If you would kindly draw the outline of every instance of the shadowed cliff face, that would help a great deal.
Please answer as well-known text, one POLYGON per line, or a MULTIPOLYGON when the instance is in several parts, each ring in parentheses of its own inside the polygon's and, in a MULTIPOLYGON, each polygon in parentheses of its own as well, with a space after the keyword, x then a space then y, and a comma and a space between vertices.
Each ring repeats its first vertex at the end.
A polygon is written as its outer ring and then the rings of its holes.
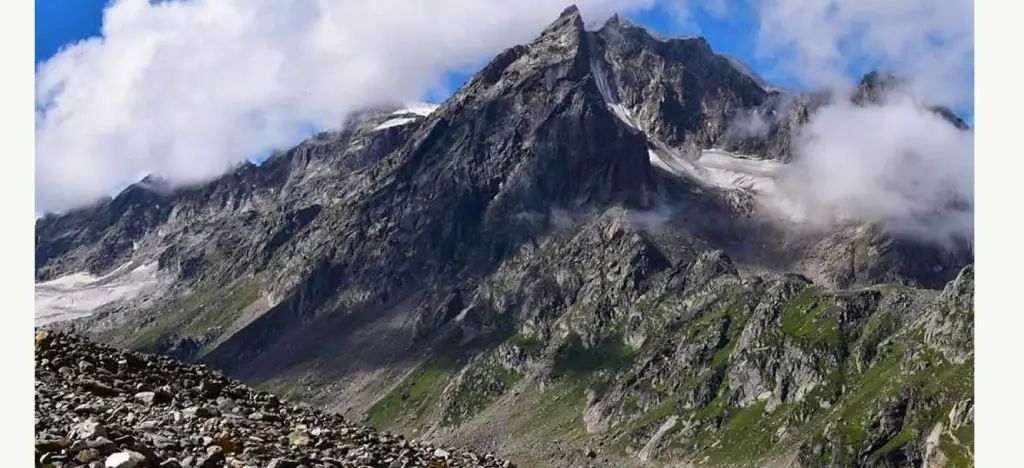
MULTIPOLYGON (((895 421, 891 410, 863 411, 840 377, 868 386, 872 365, 914 367, 903 352, 875 349, 910 341, 940 350, 946 363, 961 364, 970 346, 955 338, 971 306, 922 289, 963 288, 963 267, 974 260, 970 249, 927 244, 856 224, 821 232, 762 219, 749 208, 750 190, 718 186, 652 164, 653 151, 670 151, 688 162, 710 147, 743 153, 756 160, 789 162, 791 143, 813 112, 834 98, 825 93, 799 94, 773 88, 730 59, 716 54, 703 38, 659 38, 617 17, 587 32, 576 8, 569 8, 532 43, 506 49, 435 110, 380 108, 354 114, 344 128, 319 135, 258 165, 244 165, 207 184, 176 188, 150 177, 113 198, 70 213, 45 216, 36 225, 36 278, 45 281, 83 270, 101 274, 126 264, 158 263, 161 283, 131 303, 109 303, 93 316, 63 325, 123 345, 209 363, 249 381, 302 396, 355 416, 366 413, 374 424, 417 430, 440 437, 511 441, 500 449, 519 454, 535 447, 516 443, 528 432, 579 443, 597 434, 612 447, 648 457, 678 446, 713 455, 714 428, 757 424, 752 407, 802 408, 784 423, 771 426, 808 467, 829 456, 836 464, 861 455, 825 450, 838 429, 808 423, 819 408, 847 406, 867 424, 884 419, 853 445, 864 451, 911 431, 913 444, 933 414, 895 421), (944 330, 938 342, 900 333, 893 323, 921 323, 945 306, 926 329, 944 330), (757 132, 736 132, 736 118, 754 113, 775 115, 757 132), (543 409, 552 390, 573 402, 569 414, 543 409), (807 401, 814 388, 828 388, 829 395, 807 401)), ((853 96, 865 106, 888 88, 870 75, 853 96)), ((910 445, 905 460, 921 460, 925 445, 910 445)), ((756 446, 742 452, 757 460, 770 455, 756 446)))

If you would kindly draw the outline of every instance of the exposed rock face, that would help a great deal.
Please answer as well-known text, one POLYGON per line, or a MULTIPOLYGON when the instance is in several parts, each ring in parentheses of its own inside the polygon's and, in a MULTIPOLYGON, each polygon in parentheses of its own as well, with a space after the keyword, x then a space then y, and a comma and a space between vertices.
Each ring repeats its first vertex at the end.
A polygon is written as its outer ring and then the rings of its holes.
MULTIPOLYGON (((60 325, 120 345, 209 364, 239 378, 300 397, 379 426, 501 450, 525 465, 627 465, 640 460, 711 460, 755 465, 782 460, 801 466, 917 466, 926 459, 963 460, 971 454, 973 322, 971 251, 892 236, 877 226, 857 225, 810 233, 757 218, 747 189, 712 186, 654 163, 654 153, 676 155, 686 165, 711 147, 745 153, 752 159, 785 163, 802 124, 835 95, 800 94, 774 88, 733 60, 716 54, 702 38, 660 38, 616 16, 596 30, 586 31, 577 9, 569 8, 532 43, 506 49, 436 109, 371 109, 354 115, 344 129, 321 134, 257 166, 243 165, 213 182, 183 189, 150 177, 113 198, 71 213, 45 216, 36 225, 36 278, 49 281, 81 270, 101 274, 125 264, 158 264, 162 283, 142 297, 102 307, 94 316, 60 325), (756 115, 766 121, 758 131, 736 131, 736 119, 756 115)), ((868 75, 852 99, 871 106, 890 88, 882 75, 868 75)))

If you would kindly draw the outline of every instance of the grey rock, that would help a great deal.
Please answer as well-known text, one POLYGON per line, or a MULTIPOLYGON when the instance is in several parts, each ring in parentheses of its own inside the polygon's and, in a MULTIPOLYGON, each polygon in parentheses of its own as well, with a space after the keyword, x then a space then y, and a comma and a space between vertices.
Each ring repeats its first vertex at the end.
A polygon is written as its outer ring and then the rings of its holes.
POLYGON ((71 437, 81 440, 94 440, 108 435, 105 427, 99 422, 93 419, 89 419, 74 426, 71 431, 71 437))
POLYGON ((145 456, 139 453, 131 451, 121 451, 108 456, 105 461, 105 468, 140 468, 145 466, 148 462, 145 456))

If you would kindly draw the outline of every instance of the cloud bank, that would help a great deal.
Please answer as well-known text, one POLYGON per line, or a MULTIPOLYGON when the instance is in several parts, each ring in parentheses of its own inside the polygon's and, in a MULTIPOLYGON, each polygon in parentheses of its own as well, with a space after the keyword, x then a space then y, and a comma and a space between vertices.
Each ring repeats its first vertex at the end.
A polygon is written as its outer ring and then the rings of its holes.
POLYGON ((973 132, 960 130, 937 114, 905 96, 891 98, 880 106, 858 107, 849 103, 837 102, 818 111, 803 129, 795 146, 795 160, 781 173, 779 182, 783 191, 801 202, 811 223, 823 226, 835 221, 854 220, 878 222, 892 232, 943 243, 956 238, 973 238, 973 132))
MULTIPOLYGON (((289 0, 195 0, 181 1, 116 0, 105 10, 101 36, 68 46, 37 70, 36 211, 62 211, 114 192, 150 172, 180 183, 207 179, 252 156, 294 143, 310 127, 328 128, 339 126, 347 113, 361 107, 388 102, 416 101, 442 84, 445 71, 476 66, 507 47, 530 40, 567 5, 547 0, 289 0)), ((582 0, 577 2, 587 21, 651 6, 654 0, 582 0)))
MULTIPOLYGON (((927 0, 767 0, 750 2, 759 20, 758 53, 775 59, 776 71, 795 78, 809 87, 832 91, 833 100, 815 113, 792 142, 793 161, 778 177, 784 195, 803 208, 802 221, 821 228, 851 220, 881 223, 890 232, 943 243, 955 238, 973 238, 973 131, 961 131, 933 111, 930 106, 973 107, 973 2, 969 0, 938 2, 927 0), (849 97, 861 77, 850 70, 888 69, 897 71, 902 81, 897 89, 884 93, 878 104, 860 108, 849 103, 849 97)), ((763 136, 778 119, 788 117, 788 109, 766 116, 756 112, 740 112, 730 125, 729 133, 741 136, 763 136)))
POLYGON ((757 10, 759 25, 758 50, 761 55, 775 58, 778 67, 812 87, 840 88, 852 86, 850 68, 881 68, 898 70, 911 77, 914 94, 938 105, 958 106, 971 103, 973 99, 973 0, 898 0, 751 0, 757 10))
MULTIPOLYGON (((350 111, 379 103, 417 101, 443 87, 444 76, 454 70, 471 70, 512 44, 528 42, 568 4, 546 0, 291 0, 114 0, 105 11, 101 36, 70 45, 37 69, 36 158, 36 212, 66 210, 115 192, 148 173, 156 173, 177 184, 205 180, 250 157, 293 144, 311 128, 336 128, 350 111)), ((754 14, 759 25, 759 52, 781 71, 811 86, 824 85, 841 88, 851 66, 886 65, 912 73, 915 92, 935 103, 958 103, 971 94, 967 81, 973 52, 973 9, 971 1, 881 0, 575 0, 591 26, 614 12, 627 13, 657 7, 678 22, 692 22, 698 9, 716 19, 735 14, 754 14)), ((820 151, 828 161, 842 152, 827 151, 831 128, 844 119, 834 118, 817 126, 816 143, 802 151, 808 159, 820 151)), ((850 118, 867 135, 875 134, 872 119, 850 118)), ((748 131, 762 131, 764 122, 750 121, 748 131)), ((844 129, 834 141, 844 142, 844 129)))

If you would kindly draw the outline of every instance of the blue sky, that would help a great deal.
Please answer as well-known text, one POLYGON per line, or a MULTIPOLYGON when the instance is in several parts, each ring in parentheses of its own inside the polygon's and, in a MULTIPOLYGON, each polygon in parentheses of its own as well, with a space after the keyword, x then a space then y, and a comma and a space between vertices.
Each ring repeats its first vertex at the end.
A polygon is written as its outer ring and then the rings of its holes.
POLYGON ((107 0, 36 0, 35 5, 35 60, 38 64, 54 55, 63 45, 90 37, 99 35, 102 19, 102 12, 107 0))

